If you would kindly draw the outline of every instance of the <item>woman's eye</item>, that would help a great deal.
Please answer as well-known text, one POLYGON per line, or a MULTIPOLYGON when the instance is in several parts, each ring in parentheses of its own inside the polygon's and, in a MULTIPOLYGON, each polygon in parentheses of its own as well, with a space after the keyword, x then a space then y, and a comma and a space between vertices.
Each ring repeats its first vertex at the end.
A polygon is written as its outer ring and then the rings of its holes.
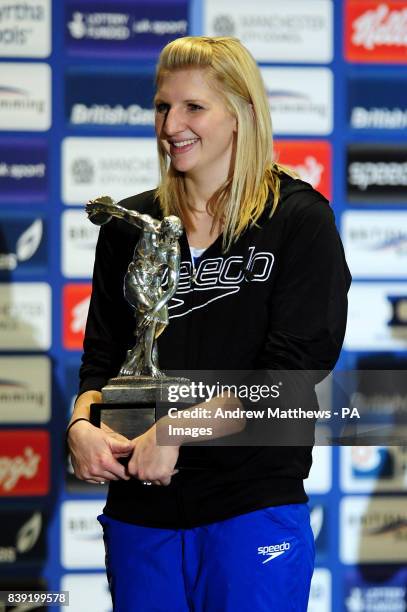
POLYGON ((190 103, 188 105, 188 109, 192 111, 195 111, 202 110, 203 107, 198 104, 190 103))
POLYGON ((168 112, 169 108, 169 105, 165 103, 157 103, 155 107, 157 113, 164 113, 168 112))

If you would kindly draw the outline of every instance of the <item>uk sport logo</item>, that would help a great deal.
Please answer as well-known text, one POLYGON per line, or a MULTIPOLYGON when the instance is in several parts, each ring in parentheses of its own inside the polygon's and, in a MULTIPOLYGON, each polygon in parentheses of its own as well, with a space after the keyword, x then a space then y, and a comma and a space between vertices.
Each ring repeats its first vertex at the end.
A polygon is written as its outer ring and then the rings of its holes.
POLYGON ((259 555, 267 557, 262 562, 262 564, 265 564, 289 551, 291 547, 290 543, 284 541, 283 543, 274 545, 262 546, 258 547, 257 551, 259 555))

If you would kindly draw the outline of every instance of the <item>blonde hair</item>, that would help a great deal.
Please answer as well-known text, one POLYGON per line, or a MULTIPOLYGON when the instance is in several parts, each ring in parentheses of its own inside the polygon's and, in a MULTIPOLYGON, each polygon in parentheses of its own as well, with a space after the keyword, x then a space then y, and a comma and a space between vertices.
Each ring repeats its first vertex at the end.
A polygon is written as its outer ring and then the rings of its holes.
MULTIPOLYGON (((293 173, 273 161, 272 127, 268 101, 263 81, 255 60, 238 39, 229 37, 196 37, 179 38, 165 46, 160 55, 156 72, 157 87, 166 73, 181 69, 192 68, 204 69, 212 82, 224 98, 226 106, 237 121, 236 148, 233 173, 213 195, 207 204, 207 209, 214 216, 213 224, 221 223, 223 231, 223 251, 227 250, 249 225, 256 223, 266 207, 269 192, 273 193, 272 215, 275 211, 280 195, 280 172, 293 173)), ((187 229, 194 226, 188 208, 183 174, 173 168, 163 147, 158 140, 160 171, 160 182, 156 194, 159 199, 164 215, 174 214, 180 217, 187 229)))

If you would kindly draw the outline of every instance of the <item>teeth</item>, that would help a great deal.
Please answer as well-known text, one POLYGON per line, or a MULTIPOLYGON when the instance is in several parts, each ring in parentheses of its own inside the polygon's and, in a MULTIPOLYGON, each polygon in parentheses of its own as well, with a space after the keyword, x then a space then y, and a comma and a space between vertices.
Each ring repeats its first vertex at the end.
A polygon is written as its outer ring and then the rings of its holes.
POLYGON ((189 139, 191 140, 186 140, 178 142, 173 142, 172 145, 178 148, 191 144, 192 144, 198 140, 196 139, 189 139))

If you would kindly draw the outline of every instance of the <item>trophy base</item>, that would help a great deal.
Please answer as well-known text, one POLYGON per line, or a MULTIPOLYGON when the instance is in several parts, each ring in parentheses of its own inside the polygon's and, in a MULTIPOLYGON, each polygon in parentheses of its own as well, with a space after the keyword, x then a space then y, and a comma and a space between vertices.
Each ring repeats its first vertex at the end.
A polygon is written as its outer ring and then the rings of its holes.
POLYGON ((166 401, 169 387, 188 384, 189 380, 185 378, 168 376, 156 379, 148 376, 123 376, 109 379, 108 383, 102 390, 102 402, 90 405, 90 420, 93 425, 100 427, 102 423, 114 431, 123 435, 129 439, 134 438, 146 432, 157 421, 157 402, 166 401))

